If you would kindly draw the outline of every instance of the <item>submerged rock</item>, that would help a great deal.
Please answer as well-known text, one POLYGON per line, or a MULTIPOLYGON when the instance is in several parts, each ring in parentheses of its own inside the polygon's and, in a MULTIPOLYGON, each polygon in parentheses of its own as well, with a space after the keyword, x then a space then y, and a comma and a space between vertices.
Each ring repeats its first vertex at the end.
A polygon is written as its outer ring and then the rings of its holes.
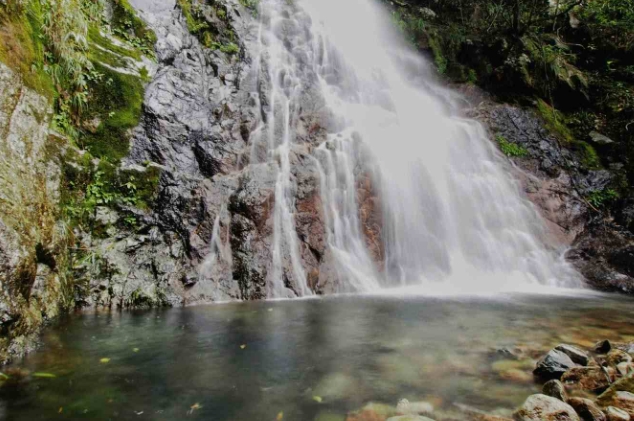
POLYGON ((398 402, 396 409, 396 412, 401 415, 414 414, 432 414, 434 409, 432 404, 428 402, 410 402, 406 399, 403 399, 398 402))
POLYGON ((513 415, 514 421, 580 421, 579 417, 571 406, 557 399, 541 394, 537 394, 529 397, 524 403, 513 415))
POLYGON ((577 413, 583 421, 606 421, 606 416, 601 410, 592 400, 578 397, 573 397, 568 400, 567 403, 574 408, 577 413))
POLYGON ((543 379, 559 379, 567 371, 572 368, 577 366, 567 354, 561 351, 553 349, 537 363, 536 367, 533 372, 537 376, 543 379))
POLYGON ((388 421, 435 421, 431 419, 423 416, 417 415, 402 415, 400 416, 392 417, 387 420, 388 421))

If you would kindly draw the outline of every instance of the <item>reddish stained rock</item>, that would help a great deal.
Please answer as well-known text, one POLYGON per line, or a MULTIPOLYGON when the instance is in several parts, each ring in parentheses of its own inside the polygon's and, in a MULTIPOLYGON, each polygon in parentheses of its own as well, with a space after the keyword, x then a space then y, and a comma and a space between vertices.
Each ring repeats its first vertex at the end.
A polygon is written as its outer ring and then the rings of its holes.
POLYGON ((383 218, 380 200, 374 187, 370 174, 366 174, 358 178, 357 189, 357 198, 359 205, 359 216, 368 249, 379 270, 383 270, 383 264, 385 253, 381 227, 383 218))
POLYGON ((561 381, 565 384, 567 388, 580 388, 583 390, 599 393, 607 389, 616 379, 616 371, 612 368, 606 368, 595 366, 588 367, 575 367, 570 369, 563 374, 561 381))

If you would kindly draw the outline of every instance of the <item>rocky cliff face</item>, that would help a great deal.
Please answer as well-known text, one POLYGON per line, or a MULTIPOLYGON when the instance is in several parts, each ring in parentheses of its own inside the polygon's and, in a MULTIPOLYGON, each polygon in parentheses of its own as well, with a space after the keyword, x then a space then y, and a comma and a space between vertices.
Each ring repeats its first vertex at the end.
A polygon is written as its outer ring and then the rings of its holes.
POLYGON ((47 99, 24 86, 19 75, 0 63, 0 334, 0 361, 19 353, 31 344, 32 336, 42 322, 56 316, 68 295, 66 279, 59 268, 63 266, 70 234, 59 218, 59 190, 62 160, 65 143, 62 138, 48 130, 51 116, 51 108, 47 99))

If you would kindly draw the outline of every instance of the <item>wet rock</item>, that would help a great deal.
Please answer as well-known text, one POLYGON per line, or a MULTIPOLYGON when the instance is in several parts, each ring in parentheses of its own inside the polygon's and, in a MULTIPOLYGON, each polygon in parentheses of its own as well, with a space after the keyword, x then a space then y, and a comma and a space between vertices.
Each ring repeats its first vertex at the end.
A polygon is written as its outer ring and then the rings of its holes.
POLYGON ((580 420, 574 409, 569 405, 555 398, 540 394, 536 394, 529 397, 524 403, 513 415, 514 421, 578 421, 580 420))
POLYGON ((411 402, 406 399, 401 399, 398 403, 396 409, 397 414, 405 415, 410 414, 432 414, 434 409, 432 404, 428 402, 420 401, 422 402, 411 402))
POLYGON ((617 364, 616 368, 619 374, 623 377, 627 376, 634 371, 634 364, 626 362, 622 362, 622 363, 617 364))
POLYGON ((630 377, 626 377, 615 382, 604 392, 597 398, 597 403, 603 407, 614 406, 625 410, 632 416, 634 412, 626 409, 621 405, 631 405, 634 409, 634 403, 629 399, 634 397, 634 378, 630 377), (620 392, 622 395, 617 396, 620 392))
POLYGON ((545 395, 555 398, 564 402, 566 402, 567 398, 567 394, 564 385, 558 380, 551 380, 543 384, 542 391, 545 395))
POLYGON ((347 419, 344 415, 336 413, 324 411, 318 413, 314 420, 315 421, 344 421, 347 419))
POLYGON ((606 362, 610 365, 615 367, 621 363, 628 363, 626 364, 632 363, 632 357, 627 353, 619 349, 613 349, 608 352, 606 358, 606 362))
POLYGON ((595 352, 602 354, 607 354, 612 348, 612 346, 609 340, 603 340, 595 344, 594 348, 593 348, 595 352))
POLYGON ((576 363, 584 366, 588 365, 589 361, 590 361, 590 357, 588 353, 574 346, 566 344, 560 344, 554 349, 560 351, 569 356, 572 361, 576 363))
POLYGON ((533 372, 538 377, 545 379, 559 379, 568 370, 577 366, 568 355, 560 351, 553 349, 537 363, 536 367, 533 372))
POLYGON ((616 379, 616 371, 610 367, 609 368, 596 366, 590 367, 576 367, 569 370, 561 377, 561 381, 568 387, 577 388, 588 391, 599 393, 607 389, 616 379))
POLYGON ((599 133, 595 131, 591 131, 589 135, 591 140, 595 143, 601 145, 606 145, 614 143, 614 141, 608 137, 599 133))
POLYGON ((597 400, 597 403, 604 407, 613 406, 622 410, 626 412, 630 417, 634 417, 634 394, 626 391, 616 391, 601 395, 597 400))
POLYGON ((431 419, 423 416, 417 415, 402 415, 400 416, 392 417, 387 419, 387 421, 435 421, 431 419))
POLYGON ((325 376, 320 380, 314 391, 314 394, 321 397, 325 400, 335 400, 344 399, 358 387, 358 385, 355 379, 344 373, 333 373, 325 376))
POLYGON ((610 406, 605 409, 605 412, 607 421, 630 421, 631 418, 629 414, 621 409, 611 406, 610 406))
POLYGON ((606 421, 606 416, 601 410, 592 400, 578 397, 573 397, 566 402, 575 409, 580 418, 584 421, 606 421))

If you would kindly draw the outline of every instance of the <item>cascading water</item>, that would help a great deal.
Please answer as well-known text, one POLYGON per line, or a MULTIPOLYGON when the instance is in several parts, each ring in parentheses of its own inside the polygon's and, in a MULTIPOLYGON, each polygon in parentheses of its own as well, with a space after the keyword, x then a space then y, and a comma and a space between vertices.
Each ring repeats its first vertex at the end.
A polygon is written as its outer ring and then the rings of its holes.
POLYGON ((547 247, 543 221, 521 193, 503 157, 496 152, 481 124, 459 117, 458 96, 438 86, 426 62, 405 46, 392 31, 387 16, 372 0, 262 0, 259 8, 261 20, 256 64, 257 92, 253 93, 264 107, 258 138, 268 147, 267 161, 277 163, 278 175, 275 193, 275 227, 273 247, 273 283, 268 295, 282 296, 282 257, 290 258, 297 291, 302 295, 310 294, 298 249, 294 218, 293 185, 289 155, 294 144, 299 114, 306 108, 320 109, 321 122, 329 137, 311 152, 321 176, 321 194, 329 252, 334 256, 339 276, 351 290, 366 291, 391 286, 416 285, 437 281, 461 290, 487 290, 514 289, 527 284, 570 286, 578 284, 578 276, 556 250, 547 247), (374 262, 362 232, 356 188, 361 178, 369 175, 381 201, 383 262, 374 262))

